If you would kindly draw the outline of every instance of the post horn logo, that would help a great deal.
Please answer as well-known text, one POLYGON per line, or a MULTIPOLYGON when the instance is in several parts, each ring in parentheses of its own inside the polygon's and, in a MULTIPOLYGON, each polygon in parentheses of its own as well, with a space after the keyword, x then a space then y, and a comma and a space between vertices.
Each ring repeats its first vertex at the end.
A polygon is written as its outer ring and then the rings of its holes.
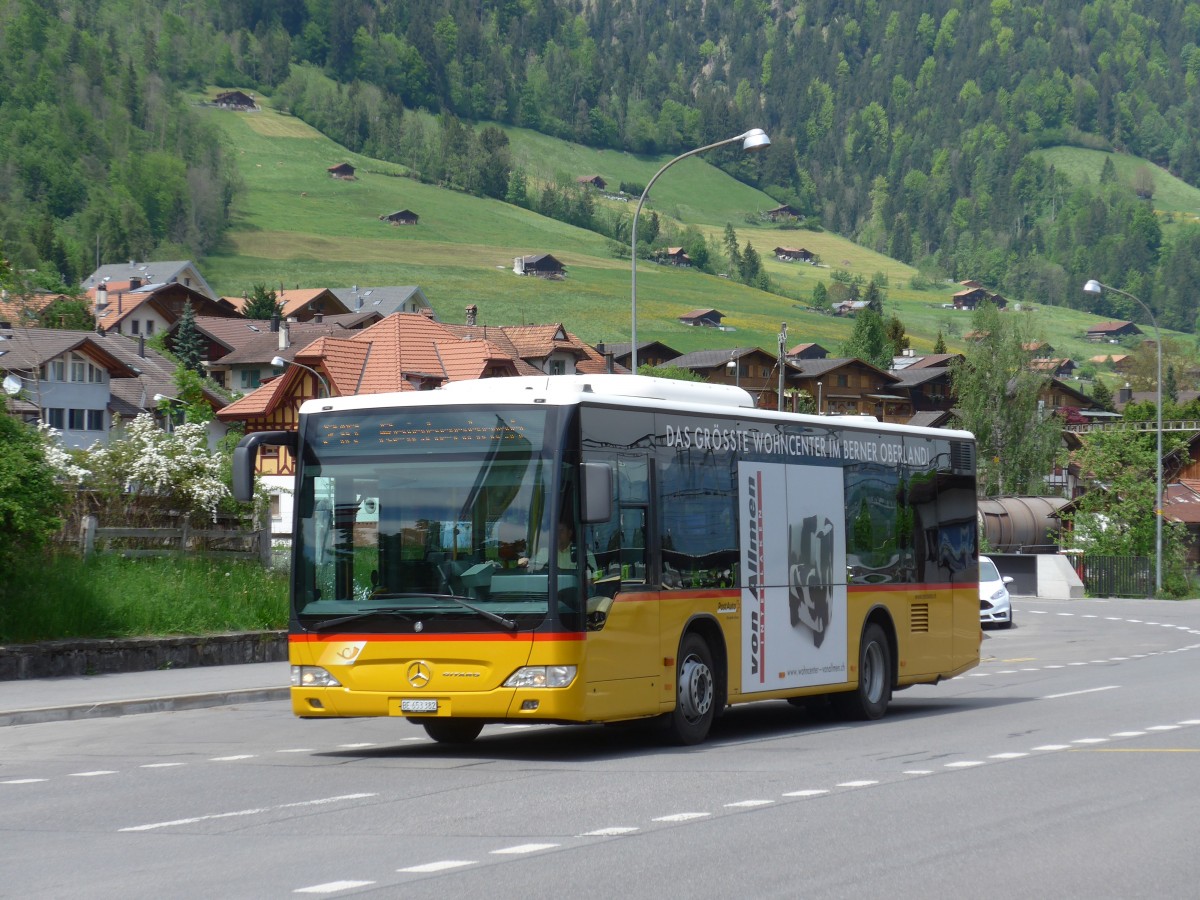
POLYGON ((411 663, 407 670, 407 680, 411 686, 418 689, 426 686, 431 680, 431 671, 427 663, 423 661, 419 661, 411 663))

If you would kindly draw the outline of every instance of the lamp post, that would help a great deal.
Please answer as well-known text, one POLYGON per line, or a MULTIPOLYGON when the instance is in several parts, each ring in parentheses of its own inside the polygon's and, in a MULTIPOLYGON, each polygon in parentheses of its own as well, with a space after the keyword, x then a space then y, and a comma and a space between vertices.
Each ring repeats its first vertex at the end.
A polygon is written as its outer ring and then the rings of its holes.
POLYGON ((640 213, 651 188, 655 182, 669 167, 686 158, 717 148, 741 141, 743 151, 750 152, 770 146, 770 140, 764 130, 755 128, 733 137, 697 148, 684 153, 669 161, 659 169, 646 185, 639 199, 632 222, 631 238, 631 366, 633 373, 637 374, 637 317, 636 272, 637 224, 640 213))
POLYGON ((727 370, 732 370, 735 376, 735 386, 740 387, 740 366, 736 356, 736 350, 726 365, 727 370))
POLYGON ((162 394, 157 392, 153 397, 154 403, 161 404, 168 403, 168 408, 164 411, 168 426, 167 430, 169 434, 173 432, 174 418, 169 408, 169 403, 175 403, 185 408, 185 417, 186 413, 187 402, 179 398, 162 394))
POLYGON ((1163 453, 1162 449, 1163 417, 1162 346, 1160 329, 1153 313, 1141 299, 1129 293, 1092 279, 1087 281, 1083 289, 1087 293, 1099 295, 1106 291, 1111 291, 1134 301, 1142 308, 1149 317, 1155 330, 1157 363, 1156 382, 1157 431, 1156 438, 1156 476, 1155 531, 1156 556, 1155 565, 1155 582, 1156 596, 1162 593, 1162 530, 1163 508, 1163 453))
POLYGON ((818 380, 817 384, 818 390, 816 415, 823 415, 822 398, 823 382, 818 380))
POLYGON ((331 391, 329 385, 322 375, 315 369, 294 360, 289 361, 280 356, 276 356, 270 361, 273 368, 285 369, 290 365, 301 368, 309 372, 316 378, 318 385, 318 398, 322 397, 321 389, 324 389, 324 397, 331 397, 331 391))
POLYGON ((25 391, 24 383, 28 381, 33 383, 38 392, 37 398, 30 401, 37 409, 39 422, 43 421, 44 414, 40 400, 40 383, 37 379, 24 376, 11 371, 3 378, 3 390, 6 395, 14 400, 19 399, 21 394, 25 391))

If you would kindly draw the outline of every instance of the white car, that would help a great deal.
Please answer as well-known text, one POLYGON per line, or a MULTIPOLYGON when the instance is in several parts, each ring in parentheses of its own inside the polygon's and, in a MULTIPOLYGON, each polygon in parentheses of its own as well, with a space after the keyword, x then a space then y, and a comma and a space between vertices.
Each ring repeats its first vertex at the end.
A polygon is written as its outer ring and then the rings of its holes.
POLYGON ((1015 580, 1010 576, 1001 576, 994 562, 986 556, 979 556, 979 578, 980 620, 982 626, 993 625, 1002 628, 1010 628, 1014 622, 1008 585, 1015 580))

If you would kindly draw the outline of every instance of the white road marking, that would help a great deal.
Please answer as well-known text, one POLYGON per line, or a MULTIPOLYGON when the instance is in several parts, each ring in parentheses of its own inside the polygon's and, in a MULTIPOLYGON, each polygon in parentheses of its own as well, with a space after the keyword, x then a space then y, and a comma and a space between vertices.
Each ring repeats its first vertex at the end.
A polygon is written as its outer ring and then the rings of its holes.
POLYGON ((441 861, 397 869, 397 872, 416 873, 432 873, 476 864, 475 861, 461 860, 443 860, 441 861))
POLYGON ((1048 744, 1039 746, 1032 748, 1036 751, 1053 751, 1069 749, 1069 745, 1061 744, 1048 744))
POLYGON ((945 768, 966 768, 978 766, 986 764, 982 761, 976 761, 968 760, 966 761, 959 761, 945 764, 945 768))
POLYGON ((376 796, 374 793, 360 793, 285 804, 274 807, 257 808, 185 818, 181 819, 122 828, 119 832, 142 832, 181 825, 195 824, 206 821, 247 816, 268 812, 274 809, 278 810, 301 807, 321 805, 336 802, 359 799, 376 796))
POLYGON ((140 768, 152 769, 153 768, 160 768, 179 767, 187 764, 180 762, 164 762, 162 763, 154 763, 141 765, 140 768))
POLYGON ((901 774, 910 775, 927 775, 932 774, 932 770, 906 770, 901 774))
POLYGON ((825 789, 808 789, 785 793, 781 796, 790 797, 808 797, 817 796, 829 793, 829 791, 825 789))
POLYGON ((1043 700, 1056 699, 1112 690, 1120 687, 1115 685, 1108 686, 1050 695, 1042 697, 1043 700))
POLYGON ((1072 741, 1073 744, 1082 744, 1087 745, 1108 742, 1108 738, 1086 738, 1082 739, 1077 739, 1072 741))
POLYGON ((542 851, 555 848, 561 845, 554 843, 531 843, 490 851, 494 855, 508 854, 513 855, 518 855, 542 851))
POLYGON ((1060 664, 1051 664, 1044 667, 1047 669, 1060 669, 1065 667, 1060 664))
POLYGON ((45 778, 23 778, 21 779, 13 779, 0 782, 0 784, 9 784, 16 785, 23 784, 40 783, 49 780, 45 778))
POLYGON ((361 742, 357 743, 348 743, 337 745, 339 749, 362 749, 376 746, 376 744, 372 742, 361 742))
POLYGON ((707 812, 685 812, 655 818, 651 821, 660 822, 683 822, 710 816, 711 814, 707 812))
POLYGON ((94 771, 89 771, 73 773, 70 773, 68 777, 91 777, 117 774, 117 772, 113 770, 96 770, 94 771))
POLYGON ((370 881, 345 881, 338 881, 297 889, 293 892, 300 894, 330 894, 338 892, 371 885, 376 882, 370 881))
POLYGON ((1177 723, 1182 726, 1196 725, 1200 725, 1200 719, 1194 719, 1190 720, 1184 720, 1177 723))
POLYGON ((856 780, 837 784, 836 786, 842 788, 853 788, 871 786, 880 783, 876 780, 856 780))
POLYGON ((1111 737, 1127 738, 1131 737, 1142 736, 1147 732, 1141 731, 1125 731, 1123 732, 1118 732, 1111 735, 1111 737))
POLYGON ((281 754, 302 753, 311 753, 318 752, 313 748, 293 748, 291 749, 284 749, 278 750, 275 752, 281 754))
POLYGON ((1147 727, 1146 731, 1166 731, 1178 729, 1181 726, 1172 724, 1173 725, 1165 725, 1151 726, 1147 727))
POLYGON ((995 754, 989 757, 993 759, 1013 759, 1025 757, 1029 753, 1021 752, 1005 752, 1003 753, 995 754))
POLYGON ((639 830, 637 827, 628 827, 617 826, 613 827, 603 828, 581 834, 579 837, 597 837, 618 836, 635 832, 639 830))
POLYGON ((236 761, 254 758, 257 754, 241 754, 235 755, 212 758, 208 761, 220 762, 227 761, 236 761))
POLYGON ((753 800, 747 800, 724 804, 725 808, 752 808, 772 804, 774 800, 758 799, 753 800))

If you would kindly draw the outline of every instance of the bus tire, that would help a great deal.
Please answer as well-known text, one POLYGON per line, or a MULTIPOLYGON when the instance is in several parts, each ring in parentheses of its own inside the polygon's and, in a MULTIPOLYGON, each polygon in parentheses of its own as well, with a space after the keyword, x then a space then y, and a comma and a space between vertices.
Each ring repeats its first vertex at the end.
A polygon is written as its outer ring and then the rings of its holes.
POLYGON ((892 671, 890 646, 883 628, 873 621, 865 626, 860 643, 859 655, 858 686, 854 691, 835 694, 833 698, 838 711, 845 719, 872 720, 881 718, 885 713, 892 694, 892 671))
POLYGON ((473 742, 483 729, 483 722, 471 719, 433 718, 421 722, 429 737, 437 743, 465 745, 473 742))
POLYGON ((669 737, 675 743, 682 745, 697 745, 706 738, 715 717, 716 707, 716 678, 713 669, 712 653, 705 639, 694 633, 689 633, 682 639, 678 656, 677 681, 677 706, 667 719, 669 737))

